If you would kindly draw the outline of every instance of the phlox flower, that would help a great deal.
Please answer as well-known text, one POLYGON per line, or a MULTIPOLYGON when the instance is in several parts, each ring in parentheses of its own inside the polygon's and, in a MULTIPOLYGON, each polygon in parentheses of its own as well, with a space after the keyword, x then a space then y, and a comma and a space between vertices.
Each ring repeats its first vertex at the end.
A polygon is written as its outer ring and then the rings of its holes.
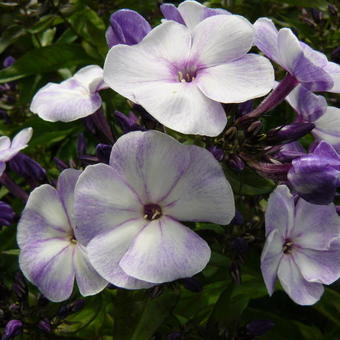
POLYGON ((30 140, 32 136, 33 130, 31 127, 22 130, 13 138, 12 143, 9 137, 5 136, 0 137, 0 177, 6 169, 6 163, 16 156, 21 150, 27 147, 27 144, 30 140))
POLYGON ((253 44, 254 32, 253 26, 243 17, 235 15, 216 15, 207 18, 196 25, 192 30, 185 26, 174 21, 165 21, 148 33, 141 42, 133 46, 121 45, 112 46, 107 56, 104 67, 104 80, 115 91, 142 106, 159 122, 172 129, 183 133, 215 136, 222 132, 226 125, 227 119, 221 103, 239 103, 265 95, 272 89, 274 80, 273 68, 268 59, 254 54, 247 54, 253 44))
POLYGON ((328 61, 325 55, 312 49, 306 44, 298 40, 297 38, 289 28, 283 28, 278 31, 272 21, 267 18, 260 18, 254 23, 255 31, 255 45, 268 57, 288 71, 300 83, 306 88, 315 91, 326 91, 340 93, 340 65, 328 61))
POLYGON ((101 107, 102 100, 98 92, 107 87, 103 80, 103 69, 96 65, 90 65, 81 69, 70 78, 65 80, 59 84, 57 83, 49 83, 38 91, 33 98, 30 108, 30 110, 44 120, 53 122, 57 121, 68 122, 91 115, 101 107))
POLYGON ((29 197, 18 226, 17 241, 20 248, 19 264, 22 271, 28 280, 38 287, 43 294, 51 301, 58 302, 68 299, 72 292, 75 278, 82 296, 94 295, 103 289, 108 284, 93 268, 88 260, 85 247, 76 239, 74 231, 75 227, 73 212, 74 196, 74 188, 81 171, 72 169, 66 169, 60 175, 56 189, 49 185, 45 184, 33 190, 29 197))
POLYGON ((324 292, 323 284, 331 284, 340 277, 340 264, 339 260, 340 252, 340 219, 333 204, 325 205, 316 205, 309 203, 300 197, 297 201, 286 186, 280 184, 270 196, 265 214, 266 234, 267 239, 261 257, 261 269, 269 295, 273 294, 276 278, 278 277, 283 288, 293 301, 301 305, 310 305, 316 303, 324 292))
POLYGON ((167 135, 156 131, 139 132, 135 131, 126 134, 119 138, 112 148, 109 165, 103 164, 88 166, 80 176, 75 191, 75 211, 77 224, 76 235, 78 240, 87 246, 88 255, 92 265, 106 280, 117 286, 131 289, 146 288, 161 283, 192 276, 203 270, 210 258, 210 249, 207 243, 192 230, 183 225, 180 221, 206 221, 225 225, 229 223, 235 214, 234 200, 231 188, 225 177, 221 167, 210 152, 200 147, 183 145, 167 135))

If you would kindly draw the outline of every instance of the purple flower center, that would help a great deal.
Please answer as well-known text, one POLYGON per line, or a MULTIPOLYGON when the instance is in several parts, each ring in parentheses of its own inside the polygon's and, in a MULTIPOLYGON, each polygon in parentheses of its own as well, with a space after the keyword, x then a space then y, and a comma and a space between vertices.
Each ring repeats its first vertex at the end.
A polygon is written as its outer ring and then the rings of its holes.
POLYGON ((282 249, 284 254, 291 254, 293 247, 293 243, 290 239, 286 239, 284 244, 283 245, 282 249))
POLYGON ((162 210, 160 206, 156 204, 151 204, 153 203, 144 205, 144 219, 152 221, 153 220, 159 219, 162 215, 162 210))

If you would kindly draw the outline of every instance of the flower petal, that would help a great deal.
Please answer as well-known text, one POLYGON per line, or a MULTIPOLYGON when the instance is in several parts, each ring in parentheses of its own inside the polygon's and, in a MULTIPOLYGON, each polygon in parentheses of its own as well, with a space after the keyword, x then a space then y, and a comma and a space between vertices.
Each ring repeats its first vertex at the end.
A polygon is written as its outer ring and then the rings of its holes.
POLYGON ((89 65, 87 66, 82 68, 75 73, 72 78, 76 80, 84 87, 88 89, 90 93, 93 93, 99 90, 108 87, 104 84, 103 79, 103 69, 97 65, 89 65))
POLYGON ((186 146, 187 149, 190 154, 190 165, 176 185, 160 203, 164 209, 164 214, 182 221, 205 221, 224 225, 228 224, 235 215, 234 196, 230 185, 226 179, 222 169, 220 165, 209 151, 195 146, 186 146))
POLYGON ((269 235, 270 232, 274 230, 278 230, 279 234, 285 238, 294 225, 294 212, 295 208, 294 203, 294 198, 291 194, 287 186, 283 185, 279 185, 271 194, 269 198, 268 203, 265 214, 265 219, 266 235, 269 235))
POLYGON ((74 205, 76 222, 75 234, 77 239, 81 244, 86 245, 91 239, 99 234, 112 228, 126 221, 142 217, 141 204, 138 200, 138 196, 128 184, 124 182, 110 166, 103 164, 97 164, 86 168, 80 176, 75 189, 75 201, 74 205))
POLYGON ((74 219, 74 192, 76 183, 82 171, 74 169, 65 169, 60 175, 58 179, 57 188, 58 193, 61 201, 64 207, 71 224, 74 229, 75 224, 74 219))
POLYGON ((73 263, 75 271, 75 275, 78 287, 81 295, 86 296, 94 295, 102 291, 107 285, 109 283, 98 274, 90 263, 88 259, 85 247, 84 247, 79 244, 76 247, 74 255, 73 263))
POLYGON ((21 150, 26 147, 31 138, 33 133, 33 128, 32 130, 31 126, 20 131, 13 139, 11 144, 11 148, 16 149, 17 151, 21 150))
POLYGON ((325 71, 332 77, 333 83, 333 87, 327 90, 329 92, 340 93, 340 65, 332 62, 328 62, 328 63, 324 68, 325 71))
POLYGON ((69 241, 52 239, 39 242, 31 242, 21 250, 19 260, 20 268, 26 277, 41 290, 42 294, 50 300, 54 302, 59 302, 68 299, 72 293, 74 281, 73 256, 74 247, 71 247, 69 241))
POLYGON ((67 217, 64 207, 61 202, 57 191, 50 185, 45 184, 33 190, 29 197, 18 226, 17 241, 20 247, 24 247, 34 242, 47 240, 53 238, 66 239, 72 235, 72 230, 67 217))
POLYGON ((148 288, 154 285, 153 283, 138 280, 129 276, 123 271, 119 265, 119 262, 126 252, 133 240, 146 223, 143 219, 136 221, 127 222, 111 230, 100 234, 91 240, 87 247, 88 256, 91 263, 99 274, 108 281, 119 287, 130 289, 135 289, 148 288))
POLYGON ((340 264, 339 260, 340 256, 340 243, 338 239, 337 241, 332 243, 330 250, 322 251, 315 250, 309 249, 298 249, 294 254, 294 259, 300 270, 302 275, 307 281, 312 282, 322 283, 328 285, 336 281, 340 276, 340 264))
POLYGON ((312 204, 300 198, 296 204, 295 221, 294 229, 291 234, 293 241, 301 247, 317 250, 327 250, 332 240, 340 234, 340 218, 337 213, 334 204, 322 205, 312 204))
POLYGON ((301 273, 292 256, 284 256, 281 261, 279 267, 278 272, 278 276, 281 284, 283 288, 293 301, 301 305, 311 305, 317 302, 321 297, 324 291, 322 284, 318 283, 309 282, 304 279, 301 273))
POLYGON ((262 252, 261 259, 261 269, 265 284, 268 291, 269 295, 272 295, 275 287, 275 283, 279 264, 283 255, 282 247, 284 242, 281 234, 276 230, 272 230, 268 235, 262 252))
POLYGON ((6 136, 1 136, 0 139, 0 152, 3 151, 4 151, 10 148, 11 144, 10 138, 6 136))
POLYGON ((93 113, 101 107, 101 99, 98 93, 92 93, 75 79, 71 78, 59 84, 49 83, 39 90, 35 95, 30 106, 30 110, 35 113, 41 118, 47 121, 55 122, 56 121, 68 122, 85 117, 93 113))
POLYGON ((122 258, 119 263, 122 269, 129 275, 145 281, 160 283, 172 281, 181 278, 191 277, 204 269, 208 262, 210 257, 210 249, 207 243, 191 230, 174 220, 167 217, 163 217, 159 220, 151 222, 137 235, 129 249, 122 258))
POLYGON ((197 77, 198 86, 203 93, 209 98, 215 101, 226 103, 240 103, 255 98, 263 96, 269 92, 273 88, 274 82, 274 71, 272 66, 268 59, 264 57, 252 54, 248 54, 232 62, 208 68, 200 72, 198 79, 197 77))
POLYGON ((206 18, 193 29, 193 39, 191 55, 191 59, 197 58, 204 67, 210 67, 229 62, 244 56, 250 49, 253 43, 254 33, 254 29, 248 20, 243 17, 235 15, 220 15, 206 18))
POLYGON ((172 20, 177 22, 181 24, 185 24, 183 19, 179 11, 176 6, 170 3, 164 3, 160 5, 160 9, 164 17, 168 20, 172 20))
POLYGON ((6 168, 6 163, 1 161, 0 162, 0 175, 1 177, 4 172, 6 168))

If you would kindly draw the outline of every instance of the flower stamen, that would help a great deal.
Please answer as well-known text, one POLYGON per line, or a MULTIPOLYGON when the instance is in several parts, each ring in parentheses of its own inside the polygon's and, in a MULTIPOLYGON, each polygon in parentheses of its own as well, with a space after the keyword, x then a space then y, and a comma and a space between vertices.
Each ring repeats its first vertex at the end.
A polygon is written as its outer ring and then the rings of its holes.
POLYGON ((162 210, 160 206, 156 204, 146 204, 144 207, 144 216, 143 214, 144 219, 152 221, 153 220, 159 219, 162 215, 162 210))

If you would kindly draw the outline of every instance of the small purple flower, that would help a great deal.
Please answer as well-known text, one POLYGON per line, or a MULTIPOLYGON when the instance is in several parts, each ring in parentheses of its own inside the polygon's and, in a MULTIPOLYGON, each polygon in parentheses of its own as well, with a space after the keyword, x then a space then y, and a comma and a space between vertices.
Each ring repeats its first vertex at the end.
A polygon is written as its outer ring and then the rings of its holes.
POLYGON ((27 147, 27 144, 30 140, 32 136, 33 130, 31 127, 21 130, 13 139, 11 143, 10 139, 6 136, 0 137, 0 177, 5 170, 6 166, 6 162, 7 162, 17 155, 19 151, 27 147))
POLYGON ((53 122, 57 121, 68 122, 76 120, 90 115, 97 111, 101 106, 102 101, 98 92, 107 87, 103 80, 103 71, 98 65, 90 65, 81 69, 70 78, 64 81, 59 84, 55 83, 49 83, 38 91, 33 98, 30 108, 30 110, 44 120, 53 122))
POLYGON ((1 340, 8 340, 12 339, 18 335, 22 332, 23 325, 22 321, 13 319, 14 320, 11 320, 6 324, 1 340))
POLYGON ((111 15, 110 20, 110 25, 107 30, 105 35, 107 42, 109 48, 118 44, 134 45, 138 43, 151 31, 151 27, 149 23, 138 13, 132 10, 127 9, 123 9, 115 12, 111 15))
POLYGON ((160 7, 161 12, 167 20, 172 20, 185 25, 190 29, 194 29, 195 26, 205 19, 211 16, 220 15, 226 15, 231 14, 226 10, 218 8, 209 8, 203 5, 196 1, 188 0, 179 4, 177 9, 175 5, 168 3, 162 4, 160 7))
POLYGON ((15 213, 10 205, 4 202, 0 201, 0 226, 8 226, 12 224, 15 216, 15 213))
POLYGON ((323 284, 329 285, 340 277, 340 219, 333 204, 325 205, 314 205, 300 198, 297 201, 286 186, 280 184, 270 196, 265 216, 266 232, 267 239, 261 257, 261 269, 268 292, 272 296, 277 275, 282 287, 294 302, 301 305, 310 305, 316 303, 324 292, 323 284))
POLYGON ((268 57, 280 65, 299 81, 305 88, 315 91, 326 91, 338 93, 340 90, 340 65, 328 61, 325 55, 319 52, 314 50, 304 43, 299 41, 289 28, 283 28, 278 32, 272 21, 267 18, 261 18, 256 21, 254 25, 256 33, 255 36, 255 45, 268 57))
POLYGON ((131 46, 119 45, 112 47, 107 56, 104 67, 104 80, 115 91, 141 106, 158 121, 171 129, 188 134, 198 134, 210 136, 216 136, 224 130, 227 120, 223 107, 220 103, 239 103, 265 95, 272 89, 274 78, 273 68, 268 59, 259 55, 246 53, 252 48, 254 36, 254 28, 245 18, 235 15, 217 15, 204 19, 191 30, 185 26, 174 21, 165 21, 151 31, 139 44, 131 46))
POLYGON ((9 56, 5 58, 3 62, 3 67, 6 68, 7 68, 13 65, 15 62, 16 61, 14 57, 10 56, 9 56))
POLYGON ((130 289, 147 288, 160 283, 190 277, 203 270, 210 258, 210 249, 207 243, 194 232, 178 221, 205 221, 227 225, 235 214, 234 200, 231 188, 224 175, 221 167, 210 152, 200 147, 183 145, 167 135, 156 131, 131 132, 120 137, 113 146, 110 159, 110 165, 100 164, 88 166, 79 178, 75 192, 75 209, 77 224, 76 235, 80 242, 87 246, 88 255, 92 265, 105 279, 117 286, 130 289))
POLYGON ((328 204, 333 201, 336 193, 336 189, 340 186, 340 156, 333 147, 322 140, 315 148, 313 152, 294 159, 292 162, 292 166, 288 173, 288 179, 294 190, 302 197, 306 200, 315 204, 328 204))
POLYGON ((74 193, 74 188, 81 171, 73 169, 66 169, 61 174, 58 180, 57 189, 47 184, 41 186, 32 191, 18 225, 17 241, 21 250, 19 258, 19 264, 22 271, 28 280, 37 286, 44 295, 51 301, 58 302, 68 299, 72 292, 75 278, 82 296, 93 295, 101 291, 107 284, 92 267, 87 258, 86 248, 76 239, 73 207, 74 193))

